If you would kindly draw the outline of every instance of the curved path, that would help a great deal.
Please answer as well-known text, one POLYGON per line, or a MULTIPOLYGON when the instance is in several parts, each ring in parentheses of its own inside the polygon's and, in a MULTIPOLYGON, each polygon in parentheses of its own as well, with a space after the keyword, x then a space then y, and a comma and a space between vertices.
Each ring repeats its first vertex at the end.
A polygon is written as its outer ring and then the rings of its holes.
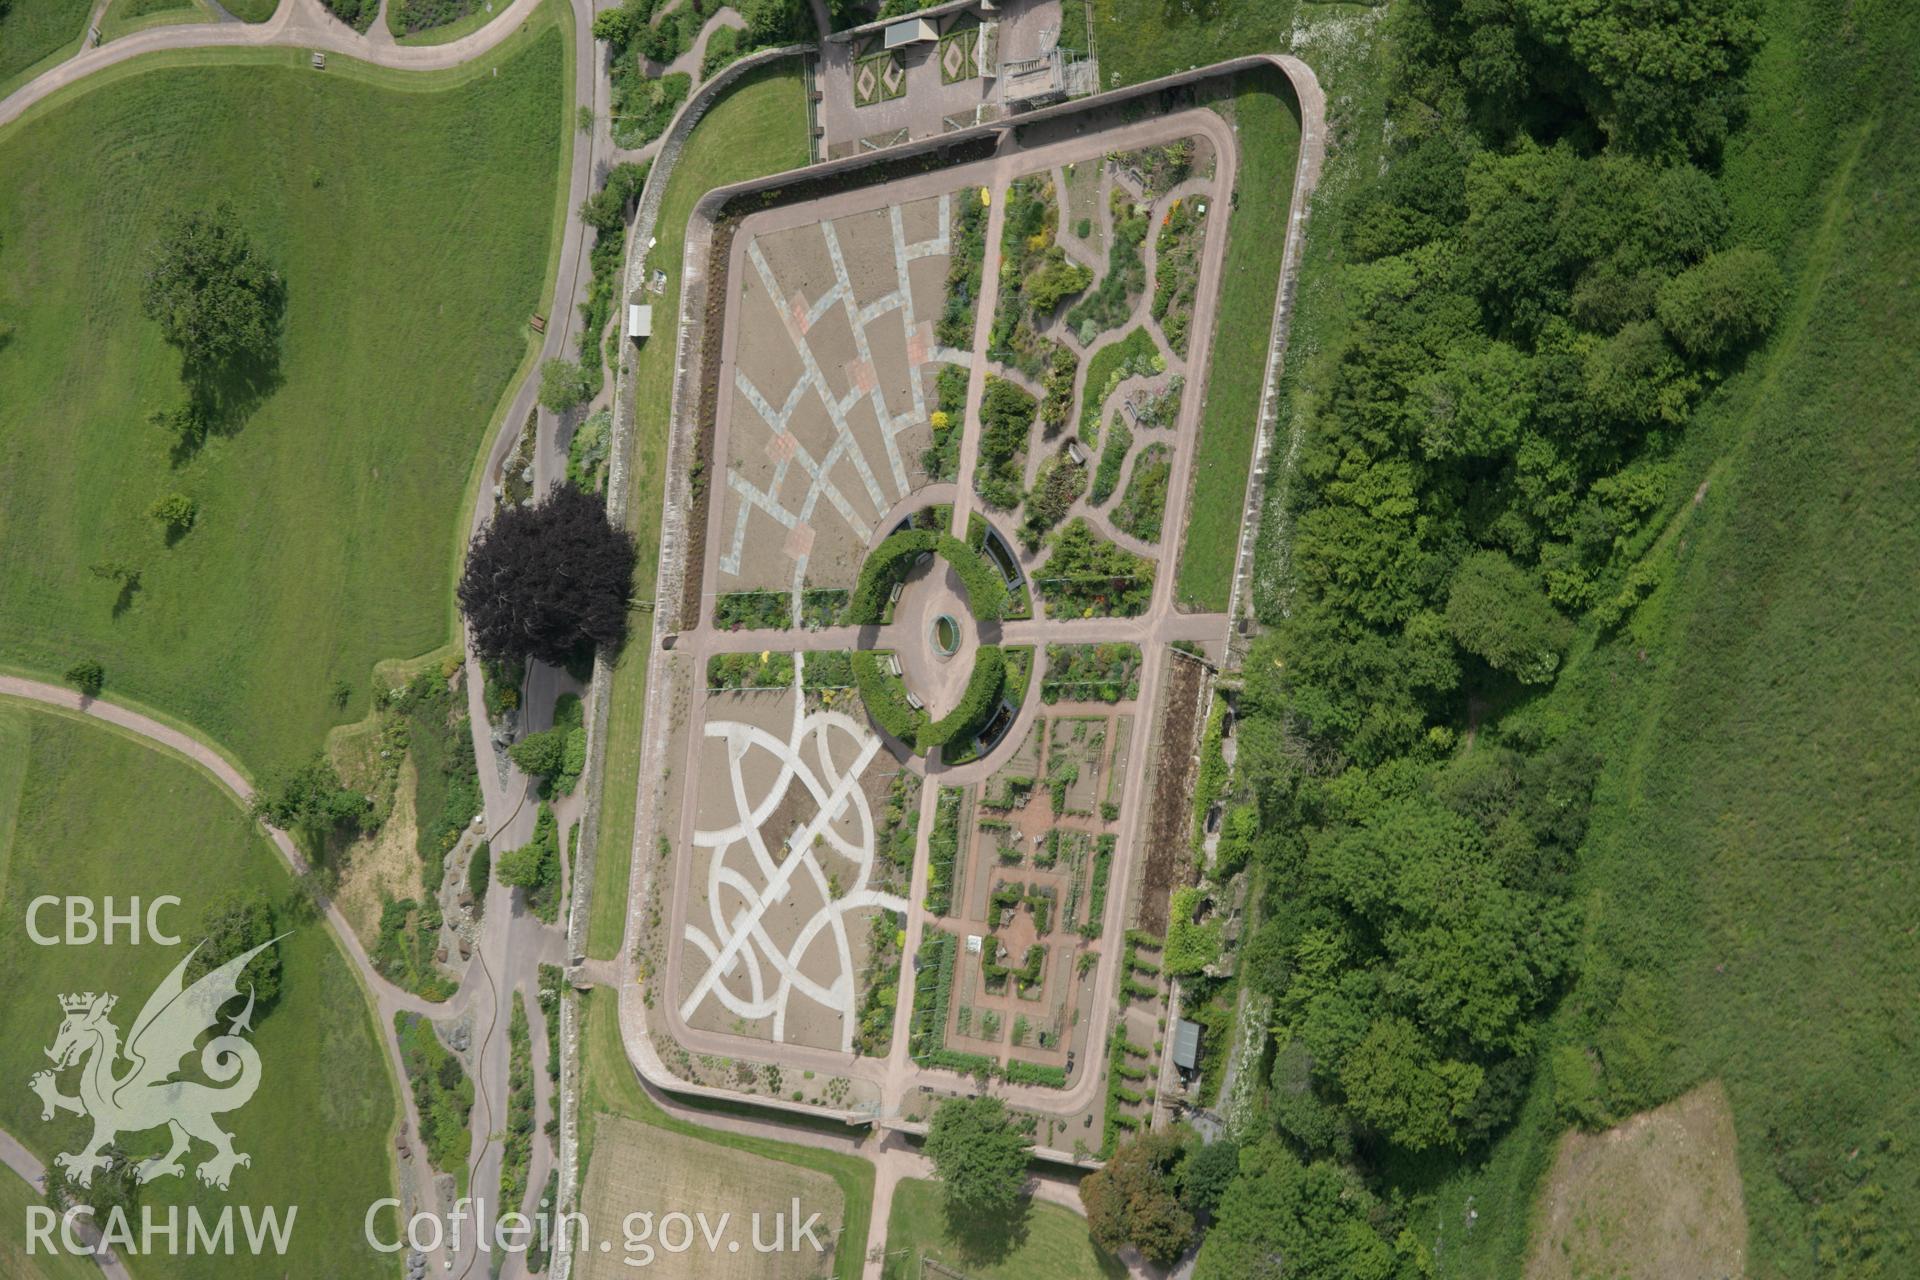
MULTIPOLYGON (((39 1192, 44 1190, 45 1168, 38 1159, 10 1134, 0 1130, 0 1163, 31 1185, 39 1192)), ((127 1268, 111 1250, 86 1255, 109 1280, 131 1280, 127 1268)))

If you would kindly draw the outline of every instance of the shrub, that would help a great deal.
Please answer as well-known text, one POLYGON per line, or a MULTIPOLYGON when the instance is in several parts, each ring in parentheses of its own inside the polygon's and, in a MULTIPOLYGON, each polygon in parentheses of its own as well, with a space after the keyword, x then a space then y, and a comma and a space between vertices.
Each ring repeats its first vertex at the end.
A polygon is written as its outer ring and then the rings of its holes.
POLYGON ((1194 918, 1200 906, 1202 893, 1196 888, 1188 887, 1176 891, 1172 896, 1169 928, 1164 951, 1164 971, 1170 975, 1189 975, 1201 972, 1206 966, 1219 960, 1222 930, 1219 922, 1197 923, 1194 918))
POLYGON ((554 414, 564 414, 586 402, 596 390, 593 380, 580 363, 560 358, 551 358, 542 363, 539 399, 541 404, 554 414))
POLYGON ((90 698, 98 696, 104 686, 105 668, 95 659, 87 658, 76 662, 68 668, 64 674, 64 679, 73 686, 84 696, 90 698))
POLYGON ((1770 254, 1754 248, 1737 248, 1714 254, 1660 286, 1656 300, 1656 314, 1670 337, 1684 351, 1698 359, 1716 360, 1739 350, 1766 334, 1777 318, 1785 284, 1770 254))
POLYGON ((175 493, 158 498, 148 509, 149 516, 162 525, 169 535, 179 535, 191 528, 197 515, 197 503, 185 494, 175 493))
POLYGON ((1095 534, 1085 520, 1076 516, 1052 535, 1053 552, 1033 581, 1049 605, 1049 616, 1132 616, 1144 611, 1151 596, 1155 562, 1133 554, 1095 534))
POLYGON ((1022 541, 1030 550, 1037 549, 1046 533, 1062 520, 1087 486, 1086 469, 1063 450, 1041 463, 1033 490, 1027 496, 1020 534, 1022 541))
POLYGON ((1132 440, 1132 433, 1117 411, 1113 416, 1091 487, 1089 500, 1095 507, 1105 503, 1117 487, 1132 440))
POLYGON ((474 851, 467 868, 467 888, 474 900, 477 909, 484 904, 484 899, 490 882, 491 862, 490 844, 483 840, 474 851))
POLYGON ((975 483, 978 494, 992 507, 1009 510, 1020 503, 1026 449, 1037 406, 1035 399, 1014 382, 988 375, 985 381, 980 412, 980 432, 975 483))

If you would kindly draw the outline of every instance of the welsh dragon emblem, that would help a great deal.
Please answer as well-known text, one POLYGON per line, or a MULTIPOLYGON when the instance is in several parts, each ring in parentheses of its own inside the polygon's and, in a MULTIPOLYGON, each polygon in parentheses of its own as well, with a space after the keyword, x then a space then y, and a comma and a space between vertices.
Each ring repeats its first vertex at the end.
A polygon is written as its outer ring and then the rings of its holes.
POLYGON ((196 1168, 200 1182, 225 1190, 235 1167, 250 1164, 250 1156, 233 1150, 232 1137, 214 1119, 247 1103, 259 1086, 261 1071, 257 1051, 240 1033, 249 1031, 255 1000, 250 986, 245 1008, 199 1050, 200 1070, 220 1087, 174 1078, 202 1035, 217 1024, 221 1007, 239 996, 238 979, 250 961, 278 938, 225 962, 189 986, 183 977, 199 947, 182 960, 146 1001, 122 1046, 118 1030, 109 1019, 118 997, 104 993, 69 994, 59 998, 65 1016, 53 1045, 46 1052, 55 1067, 35 1073, 30 1086, 43 1102, 43 1121, 62 1110, 93 1119, 93 1136, 79 1151, 53 1158, 77 1187, 89 1187, 95 1172, 112 1163, 104 1151, 120 1135, 166 1126, 170 1132, 170 1150, 135 1167, 139 1183, 185 1173, 181 1160, 195 1138, 214 1147, 214 1154, 196 1168), (78 1097, 61 1094, 57 1075, 79 1065, 78 1097), (129 1066, 116 1074, 122 1058, 129 1066))

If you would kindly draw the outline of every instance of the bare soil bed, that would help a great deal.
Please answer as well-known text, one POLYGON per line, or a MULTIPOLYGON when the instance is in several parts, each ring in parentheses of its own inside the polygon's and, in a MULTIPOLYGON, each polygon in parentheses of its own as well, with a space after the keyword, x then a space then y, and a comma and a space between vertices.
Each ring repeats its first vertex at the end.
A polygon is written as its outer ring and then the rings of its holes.
POLYGON ((1747 1227, 1732 1116, 1725 1089, 1713 1080, 1659 1108, 1638 1114, 1602 1134, 1568 1133, 1563 1139, 1537 1206, 1534 1245, 1524 1274, 1530 1280, 1566 1280, 1599 1275, 1624 1280, 1717 1280, 1745 1275, 1747 1227))
POLYGON ((1199 700, 1205 684, 1205 669, 1200 663, 1177 652, 1171 656, 1158 752, 1154 765, 1149 811, 1144 837, 1146 859, 1137 904, 1137 925, 1161 937, 1166 933, 1170 891, 1186 883, 1190 875, 1189 833, 1190 801, 1201 720, 1199 700))

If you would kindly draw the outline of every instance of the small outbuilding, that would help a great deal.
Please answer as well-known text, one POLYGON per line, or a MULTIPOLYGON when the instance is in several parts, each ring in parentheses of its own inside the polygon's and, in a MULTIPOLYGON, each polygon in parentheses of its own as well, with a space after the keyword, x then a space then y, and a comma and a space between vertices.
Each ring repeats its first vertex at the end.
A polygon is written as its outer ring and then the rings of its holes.
POLYGON ((1172 1053, 1174 1065, 1185 1078, 1190 1076, 1198 1069, 1198 1057, 1202 1028, 1198 1023, 1182 1018, 1176 1025, 1172 1053))
POLYGON ((629 301, 627 330, 631 341, 642 342, 651 336, 652 326, 652 304, 629 301))

